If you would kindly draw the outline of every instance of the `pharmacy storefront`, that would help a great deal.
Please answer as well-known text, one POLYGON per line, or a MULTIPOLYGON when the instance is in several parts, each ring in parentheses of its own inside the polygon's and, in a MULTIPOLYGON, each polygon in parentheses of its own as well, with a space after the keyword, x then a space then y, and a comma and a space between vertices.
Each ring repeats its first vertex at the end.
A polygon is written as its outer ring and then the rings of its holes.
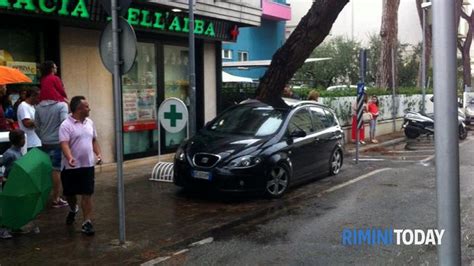
MULTIPOLYGON (((87 98, 91 107, 91 117, 96 124, 106 163, 113 162, 115 153, 114 136, 112 77, 102 65, 98 48, 101 32, 108 18, 97 0, 0 0, 0 64, 19 68, 33 79, 35 86, 38 82, 40 63, 46 60, 52 60, 56 62, 68 96, 83 95, 87 98)), ((160 134, 162 139, 158 140, 157 108, 164 99, 175 96, 188 104, 188 64, 189 60, 188 41, 189 23, 186 12, 172 12, 170 7, 154 4, 138 4, 142 1, 134 1, 128 11, 126 18, 136 31, 138 43, 138 52, 135 64, 129 73, 123 76, 122 107, 124 121, 123 125, 124 135, 123 139, 125 159, 141 158, 157 154, 159 144, 163 152, 173 152, 185 137, 185 132, 160 134)), ((214 117, 216 112, 216 92, 220 85, 221 60, 221 41, 234 41, 242 24, 196 15, 195 27, 196 45, 196 76, 197 106, 195 115, 198 127, 214 117)), ((14 85, 11 92, 13 98, 17 92, 14 85)))

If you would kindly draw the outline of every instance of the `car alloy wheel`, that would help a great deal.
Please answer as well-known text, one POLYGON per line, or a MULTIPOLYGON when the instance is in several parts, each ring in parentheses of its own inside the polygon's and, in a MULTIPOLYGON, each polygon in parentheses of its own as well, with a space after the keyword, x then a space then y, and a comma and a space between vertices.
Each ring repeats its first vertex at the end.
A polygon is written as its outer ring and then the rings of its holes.
POLYGON ((342 154, 340 150, 339 149, 335 149, 332 154, 331 158, 330 159, 330 166, 329 164, 330 175, 336 175, 339 173, 342 166, 342 154))
POLYGON ((271 197, 276 198, 282 196, 287 189, 289 184, 289 176, 288 172, 284 166, 280 165, 275 165, 271 170, 269 174, 269 177, 266 186, 266 194, 271 197))

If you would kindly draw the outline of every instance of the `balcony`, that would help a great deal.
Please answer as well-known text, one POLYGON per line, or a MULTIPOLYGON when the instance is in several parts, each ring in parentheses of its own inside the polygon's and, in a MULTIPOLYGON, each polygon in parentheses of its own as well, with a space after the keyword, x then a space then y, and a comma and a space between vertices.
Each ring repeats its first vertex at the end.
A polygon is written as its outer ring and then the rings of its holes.
POLYGON ((287 21, 291 19, 291 8, 287 3, 286 5, 285 0, 262 0, 262 17, 266 19, 273 20, 283 20, 287 21))

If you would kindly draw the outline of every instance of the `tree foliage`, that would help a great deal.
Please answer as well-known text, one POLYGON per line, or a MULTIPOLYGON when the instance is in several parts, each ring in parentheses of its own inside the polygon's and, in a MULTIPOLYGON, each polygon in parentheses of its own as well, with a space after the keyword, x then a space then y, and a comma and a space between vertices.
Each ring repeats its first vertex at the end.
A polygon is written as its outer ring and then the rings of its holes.
MULTIPOLYGON (((359 50, 362 48, 367 49, 368 62, 366 76, 365 80, 368 87, 376 87, 376 75, 379 67, 381 43, 381 37, 375 33, 369 36, 368 46, 363 47, 359 41, 354 41, 338 36, 326 41, 315 49, 310 57, 331 57, 331 60, 321 62, 304 64, 295 74, 294 80, 308 85, 312 88, 325 88, 332 85, 338 85, 342 84, 347 85, 356 84, 360 80, 359 73, 359 50)), ((421 56, 421 43, 415 46, 404 43, 398 43, 395 57, 398 74, 396 78, 400 87, 412 87, 416 86, 418 69, 421 56)))
POLYGON ((356 84, 359 79, 359 75, 358 54, 361 47, 360 43, 343 37, 335 37, 319 46, 312 52, 310 57, 321 58, 328 57, 332 59, 323 62, 305 63, 295 74, 294 79, 310 85, 312 87, 323 87, 325 88, 332 85, 345 84, 356 84))

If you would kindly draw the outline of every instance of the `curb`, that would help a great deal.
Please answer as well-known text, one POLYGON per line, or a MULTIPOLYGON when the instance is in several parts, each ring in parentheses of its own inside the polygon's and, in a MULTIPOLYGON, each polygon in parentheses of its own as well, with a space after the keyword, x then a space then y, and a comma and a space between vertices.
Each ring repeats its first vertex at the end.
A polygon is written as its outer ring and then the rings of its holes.
MULTIPOLYGON (((367 146, 368 145, 359 148, 359 152, 363 152, 374 148, 387 146, 395 144, 397 144, 406 140, 406 138, 404 137, 399 138, 393 139, 388 141, 373 145, 367 146)), ((355 148, 353 149, 346 149, 346 153, 349 154, 355 154, 355 148)))

